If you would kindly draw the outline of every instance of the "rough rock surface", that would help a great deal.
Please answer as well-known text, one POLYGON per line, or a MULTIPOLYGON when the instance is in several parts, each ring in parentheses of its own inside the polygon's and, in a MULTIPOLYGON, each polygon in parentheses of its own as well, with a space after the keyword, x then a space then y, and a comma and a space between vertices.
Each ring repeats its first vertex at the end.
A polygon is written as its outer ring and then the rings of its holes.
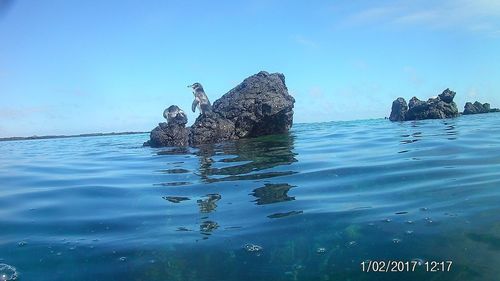
POLYGON ((184 126, 180 126, 176 124, 168 124, 164 122, 160 124, 150 132, 150 140, 144 143, 145 146, 159 147, 166 146, 184 146, 188 145, 189 137, 190 130, 184 126))
POLYGON ((226 119, 215 113, 211 112, 204 113, 206 114, 199 115, 195 122, 191 127, 190 144, 194 145, 219 142, 228 140, 237 139, 235 135, 235 128, 234 123, 226 119))
POLYGON ((496 108, 491 109, 490 104, 488 103, 481 104, 481 103, 477 101, 473 103, 469 102, 465 103, 463 114, 465 115, 476 114, 494 112, 500 112, 500 109, 496 108))
POLYGON ((213 111, 199 115, 191 128, 184 128, 187 121, 183 111, 176 106, 171 106, 164 112, 164 116, 168 119, 168 123, 161 123, 151 132, 149 141, 143 144, 153 146, 184 146, 218 142, 240 138, 285 133, 291 128, 293 121, 293 109, 295 100, 288 92, 283 74, 262 71, 248 78, 213 103, 213 111), (178 110, 184 116, 170 116, 173 109, 178 110))
POLYGON ((404 121, 408 110, 408 106, 404 98, 400 97, 395 100, 394 100, 392 104, 392 108, 390 118, 389 116, 390 121, 404 121))
POLYGON ((247 78, 237 86, 224 95, 218 100, 214 102, 213 109, 218 114, 234 123, 236 137, 252 137, 271 134, 285 133, 291 128, 293 120, 293 109, 295 100, 288 92, 285 82, 285 78, 283 74, 279 73, 270 74, 264 71, 247 78))
MULTIPOLYGON (((169 117, 164 113, 164 117, 168 119, 168 123, 159 123, 159 125, 151 131, 150 136, 150 140, 144 143, 145 146, 159 147, 164 146, 187 146, 189 143, 189 139, 190 129, 185 127, 187 122, 187 118, 182 109, 178 114, 169 117)), ((173 104, 169 109, 175 106, 173 104)))
POLYGON ((452 103, 454 98, 456 94, 456 92, 452 91, 448 88, 447 88, 438 96, 443 102, 448 103, 452 103))
POLYGON ((456 105, 453 100, 456 93, 446 88, 437 98, 430 98, 426 101, 422 101, 415 97, 410 100, 408 104, 408 110, 406 111, 404 106, 407 102, 402 98, 398 98, 393 102, 390 121, 422 120, 427 119, 437 119, 450 118, 458 116, 458 110, 456 105))

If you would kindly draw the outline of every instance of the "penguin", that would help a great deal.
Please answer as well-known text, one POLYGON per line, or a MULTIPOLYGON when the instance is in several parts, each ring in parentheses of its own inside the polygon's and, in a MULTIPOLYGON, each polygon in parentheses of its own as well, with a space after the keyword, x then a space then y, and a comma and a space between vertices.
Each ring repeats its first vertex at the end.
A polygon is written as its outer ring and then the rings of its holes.
POLYGON ((163 115, 164 118, 167 119, 167 123, 169 124, 175 121, 177 122, 175 123, 187 123, 187 117, 183 110, 179 108, 179 107, 175 105, 171 105, 171 106, 164 110, 163 115))
POLYGON ((201 114, 204 114, 212 111, 212 107, 208 98, 204 91, 203 86, 199 83, 194 83, 194 84, 187 86, 192 88, 193 90, 194 100, 192 104, 192 111, 195 112, 196 108, 197 106, 201 114))

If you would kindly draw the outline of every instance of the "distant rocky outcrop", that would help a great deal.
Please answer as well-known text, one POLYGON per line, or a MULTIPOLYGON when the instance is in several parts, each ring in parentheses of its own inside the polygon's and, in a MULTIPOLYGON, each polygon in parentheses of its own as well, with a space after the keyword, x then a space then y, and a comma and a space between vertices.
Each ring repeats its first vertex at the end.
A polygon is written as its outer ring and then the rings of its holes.
MULTIPOLYGON (((193 146, 206 143, 212 143, 248 137, 255 137, 264 135, 285 133, 291 128, 293 121, 293 110, 295 99, 288 93, 283 73, 269 73, 262 71, 257 74, 247 77, 244 81, 214 102, 212 112, 201 114, 190 128, 185 127, 187 120, 180 117, 171 117, 167 123, 161 123, 150 133, 150 140, 143 145, 155 146, 193 146)), ((170 116, 167 112, 163 116, 170 116)), ((183 114, 182 110, 175 106, 183 114)))
POLYGON ((468 102, 465 104, 463 114, 465 115, 476 114, 485 113, 496 112, 500 112, 500 109, 496 108, 491 109, 491 108, 489 103, 485 103, 483 104, 477 101, 473 102, 475 103, 468 102))
POLYGON ((423 120, 426 119, 437 119, 450 118, 458 116, 458 110, 456 105, 453 101, 456 93, 448 89, 446 89, 438 96, 434 98, 430 98, 426 101, 422 101, 415 97, 410 100, 407 107, 405 99, 401 97, 395 100, 392 104, 392 108, 390 116, 391 121, 423 120))
POLYGON ((393 101, 392 106, 391 113, 389 119, 392 121, 405 121, 406 119, 406 115, 408 111, 408 107, 407 103, 405 99, 401 97, 400 97, 393 101))

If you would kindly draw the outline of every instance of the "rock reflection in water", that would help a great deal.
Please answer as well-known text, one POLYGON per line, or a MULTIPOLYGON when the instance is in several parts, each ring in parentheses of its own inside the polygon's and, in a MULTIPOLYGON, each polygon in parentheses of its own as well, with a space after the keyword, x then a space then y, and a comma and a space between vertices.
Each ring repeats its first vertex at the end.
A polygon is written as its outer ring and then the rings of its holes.
POLYGON ((294 174, 295 172, 291 171, 277 172, 269 172, 259 173, 259 171, 272 168, 277 166, 288 165, 297 161, 293 145, 294 137, 288 134, 249 139, 243 139, 238 141, 215 145, 206 145, 200 146, 196 154, 199 158, 199 165, 198 174, 203 181, 209 183, 225 181, 253 180, 294 174), (219 168, 213 166, 216 162, 213 157, 218 154, 229 156, 218 161, 224 163, 235 163, 236 165, 219 168))
POLYGON ((285 183, 286 184, 265 184, 265 186, 257 188, 253 191, 252 195, 258 198, 254 201, 258 205, 270 204, 275 203, 295 200, 295 197, 288 196, 288 191, 295 186, 290 185, 285 183))
POLYGON ((454 140, 456 139, 458 135, 458 131, 455 124, 455 123, 454 119, 453 121, 445 121, 444 124, 445 126, 446 124, 445 133, 448 137, 447 139, 450 140, 454 140))
POLYGON ((212 232, 219 227, 218 223, 213 221, 210 221, 206 220, 208 221, 203 221, 200 226, 200 233, 206 235, 210 235, 211 233, 212 232))
MULTIPOLYGON (((217 206, 217 202, 222 198, 220 194, 207 194, 205 199, 200 199, 196 201, 199 207, 199 212, 202 214, 207 214, 212 212, 216 210, 217 206)), ((201 222, 199 229, 201 234, 206 235, 210 235, 213 231, 219 227, 219 225, 216 221, 208 220, 208 215, 201 217, 206 220, 201 222)))
POLYGON ((217 208, 217 206, 216 202, 220 200, 221 199, 221 195, 219 194, 208 194, 205 199, 201 199, 197 200, 197 203, 199 207, 200 211, 200 213, 209 213, 213 211, 217 208))
MULTIPOLYGON (((201 145, 195 148, 185 148, 165 150, 158 154, 167 155, 183 159, 183 152, 187 160, 167 169, 157 170, 170 180, 160 185, 167 187, 180 186, 168 191, 174 193, 162 198, 172 203, 180 203, 184 202, 187 204, 173 204, 169 206, 176 208, 182 208, 190 215, 176 221, 174 232, 189 232, 198 229, 203 239, 207 239, 222 226, 222 231, 246 227, 238 224, 242 221, 232 221, 233 218, 223 219, 226 211, 234 207, 223 208, 216 217, 214 213, 218 208, 226 190, 214 185, 208 186, 207 183, 215 183, 220 182, 233 183, 237 186, 246 186, 250 180, 268 179, 298 173, 290 168, 283 168, 297 161, 294 149, 294 137, 289 134, 283 134, 216 144, 201 145), (198 211, 193 213, 192 205, 195 201, 198 211), (212 193, 207 193, 205 186, 210 188, 212 193)), ((249 187, 255 190, 249 195, 254 196, 256 205, 262 205, 296 200, 287 194, 294 186, 284 183, 268 182, 255 189, 253 182, 249 187)), ((281 210, 279 206, 272 212, 258 218, 263 220, 290 216, 303 213, 302 211, 290 209, 281 210)), ((242 204, 248 202, 248 191, 245 191, 239 198, 228 196, 231 200, 220 206, 243 206, 242 204)), ((235 190, 229 190, 232 194, 235 190)))
POLYGON ((455 119, 447 119, 445 120, 439 120, 439 123, 432 124, 434 128, 430 129, 424 127, 430 125, 429 122, 424 122, 418 121, 412 122, 411 126, 407 128, 412 132, 410 133, 406 132, 399 136, 402 138, 399 143, 405 144, 409 144, 413 143, 429 138, 436 136, 443 136, 450 140, 455 140, 458 136, 458 132, 456 124, 457 120, 455 119), (426 135, 421 131, 427 130, 426 135))
POLYGON ((280 213, 276 213, 268 216, 268 218, 274 219, 277 218, 282 218, 294 215, 298 215, 303 213, 303 211, 289 211, 291 212, 280 213))
POLYGON ((189 148, 185 147, 175 147, 167 149, 157 152, 157 155, 180 155, 189 154, 190 152, 189 148))
POLYGON ((181 203, 179 202, 190 200, 188 197, 178 196, 166 196, 162 197, 162 198, 170 202, 175 203, 181 203))

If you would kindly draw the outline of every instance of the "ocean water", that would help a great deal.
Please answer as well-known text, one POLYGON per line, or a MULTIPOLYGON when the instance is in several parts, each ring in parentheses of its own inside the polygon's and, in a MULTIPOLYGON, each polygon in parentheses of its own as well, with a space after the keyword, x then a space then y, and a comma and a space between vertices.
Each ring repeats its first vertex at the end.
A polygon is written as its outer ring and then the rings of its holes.
POLYGON ((500 265, 500 113, 459 117, 455 119, 392 123, 384 119, 295 125, 289 134, 263 137, 194 148, 150 148, 141 146, 148 134, 119 136, 0 142, 0 280, 8 280, 15 271, 19 280, 274 280, 498 280, 500 265), (410 266, 398 272, 381 272, 383 261, 407 262, 410 266), (370 264, 371 272, 362 269, 370 264))

